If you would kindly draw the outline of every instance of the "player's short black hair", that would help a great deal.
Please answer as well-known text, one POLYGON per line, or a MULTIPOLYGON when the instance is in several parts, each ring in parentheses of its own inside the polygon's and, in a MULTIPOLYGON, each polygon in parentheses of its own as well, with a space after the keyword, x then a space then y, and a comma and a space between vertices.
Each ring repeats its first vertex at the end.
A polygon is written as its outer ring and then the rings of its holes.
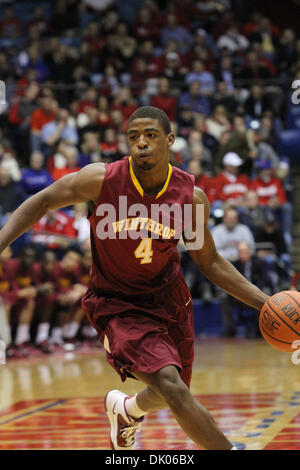
POLYGON ((144 107, 140 107, 135 111, 131 115, 128 120, 127 125, 128 126, 133 119, 144 118, 148 118, 155 119, 159 122, 163 129, 166 135, 167 134, 171 133, 171 128, 170 121, 166 113, 162 110, 158 108, 151 106, 142 106, 144 107))

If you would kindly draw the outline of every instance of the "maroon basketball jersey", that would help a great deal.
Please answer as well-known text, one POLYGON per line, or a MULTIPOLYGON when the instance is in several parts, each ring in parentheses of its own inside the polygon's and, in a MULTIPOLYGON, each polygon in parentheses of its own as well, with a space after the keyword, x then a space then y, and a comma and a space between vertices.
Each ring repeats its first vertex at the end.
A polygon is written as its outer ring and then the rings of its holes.
POLYGON ((102 188, 97 205, 89 218, 91 226, 91 242, 93 262, 91 272, 91 287, 104 294, 136 295, 158 291, 174 280, 180 271, 180 259, 177 249, 177 245, 182 233, 185 207, 192 207, 194 182, 194 177, 177 168, 173 167, 169 164, 168 175, 164 186, 156 196, 150 196, 145 194, 134 173, 130 157, 125 157, 121 160, 106 165, 106 171, 102 188), (170 210, 172 204, 175 210, 170 210))

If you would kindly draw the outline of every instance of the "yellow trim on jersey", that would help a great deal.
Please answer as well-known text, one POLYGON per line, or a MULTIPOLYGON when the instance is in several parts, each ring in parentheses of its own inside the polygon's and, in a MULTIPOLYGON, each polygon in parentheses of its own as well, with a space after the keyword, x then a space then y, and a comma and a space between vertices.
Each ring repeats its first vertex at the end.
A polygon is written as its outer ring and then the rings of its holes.
POLYGON ((168 174, 166 181, 163 187, 159 193, 157 194, 156 199, 160 197, 166 190, 168 186, 172 173, 172 167, 170 163, 167 165, 169 165, 168 174))
MULTIPOLYGON (((136 188, 142 197, 144 196, 144 191, 134 173, 132 166, 132 160, 130 156, 129 158, 129 164, 130 174, 133 182, 136 188)), ((172 173, 172 167, 170 163, 168 165, 168 175, 164 185, 160 192, 156 195, 156 199, 160 197, 166 190, 168 186, 172 173)))
POLYGON ((132 166, 132 161, 131 157, 129 157, 129 161, 130 173, 132 180, 136 188, 142 197, 144 196, 144 192, 143 189, 140 184, 134 173, 132 166))

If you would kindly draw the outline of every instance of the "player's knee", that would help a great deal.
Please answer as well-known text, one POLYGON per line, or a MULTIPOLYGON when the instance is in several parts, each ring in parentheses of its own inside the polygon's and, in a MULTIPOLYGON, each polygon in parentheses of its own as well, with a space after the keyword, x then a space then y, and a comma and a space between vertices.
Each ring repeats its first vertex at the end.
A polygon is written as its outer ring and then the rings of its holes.
POLYGON ((164 400, 168 405, 176 407, 176 406, 184 401, 184 397, 186 393, 189 393, 189 390, 180 377, 178 372, 176 368, 172 366, 173 367, 167 367, 162 369, 155 374, 155 379, 152 384, 154 389, 162 396, 164 400))

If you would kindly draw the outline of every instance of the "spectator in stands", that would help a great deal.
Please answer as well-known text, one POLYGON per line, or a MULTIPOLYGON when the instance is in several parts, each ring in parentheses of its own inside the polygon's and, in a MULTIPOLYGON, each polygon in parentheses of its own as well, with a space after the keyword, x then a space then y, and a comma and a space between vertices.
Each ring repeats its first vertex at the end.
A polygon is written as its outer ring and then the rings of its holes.
POLYGON ((212 98, 212 108, 214 109, 218 106, 222 106, 226 109, 227 109, 230 114, 231 115, 236 112, 238 106, 238 102, 237 101, 233 95, 232 92, 229 91, 227 83, 224 81, 218 81, 216 87, 216 91, 213 95, 212 98))
POLYGON ((68 110, 60 108, 57 112, 54 119, 43 126, 41 130, 41 139, 43 144, 50 148, 56 145, 59 140, 62 139, 68 144, 73 145, 77 145, 78 141, 78 136, 76 128, 68 124, 69 114, 68 110))
POLYGON ((178 105, 179 109, 183 108, 186 105, 190 106, 193 112, 198 113, 202 113, 208 116, 210 112, 210 105, 209 101, 207 97, 201 95, 200 86, 199 81, 193 81, 189 86, 188 91, 183 93, 179 98, 178 105))
POLYGON ((139 10, 136 17, 134 29, 134 35, 138 41, 142 41, 149 40, 155 45, 157 45, 159 41, 160 35, 160 29, 155 17, 153 17, 150 9, 144 7, 139 10))
POLYGON ((235 89, 234 80, 235 73, 234 72, 231 56, 226 55, 222 57, 221 58, 217 66, 216 75, 216 80, 219 81, 225 82, 227 86, 227 89, 229 93, 233 93, 234 89, 235 89))
POLYGON ((73 244, 76 240, 77 235, 76 230, 73 226, 74 218, 62 211, 50 210, 47 214, 40 219, 40 221, 35 224, 32 229, 32 234, 31 238, 33 243, 48 249, 58 251, 60 254, 60 248, 66 248, 73 244))
POLYGON ((227 208, 224 213, 223 222, 212 229, 212 235, 218 251, 223 257, 232 262, 237 261, 239 257, 238 246, 240 242, 247 242, 253 254, 254 253, 255 247, 254 238, 249 228, 245 225, 238 222, 239 219, 237 210, 233 208, 227 208))
MULTIPOLYGON (((213 169, 213 162, 212 155, 209 149, 208 149, 203 145, 202 140, 202 138, 199 142, 194 144, 190 146, 190 149, 191 159, 199 161, 203 167, 204 170, 211 174, 213 169)), ((196 132, 192 130, 189 137, 191 137, 192 132, 196 132)))
MULTIPOLYGON (((246 241, 242 241, 237 245, 238 255, 238 259, 232 263, 240 273, 249 281, 253 283, 267 294, 271 295, 273 294, 272 283, 268 275, 267 264, 260 258, 255 255, 251 246, 246 241)), ((224 291, 220 291, 218 294, 218 298, 220 302, 224 329, 222 336, 225 337, 234 337, 236 334, 236 326, 233 313, 234 313, 234 308, 237 307, 241 316, 243 315, 243 310, 247 310, 247 317, 243 320, 246 321, 246 337, 261 337, 258 324, 258 312, 239 302, 224 291), (249 312, 253 312, 252 313, 249 319, 249 312)))
POLYGON ((0 196, 1 226, 7 221, 11 213, 23 202, 25 198, 25 194, 21 184, 17 182, 12 181, 8 170, 0 165, 0 196))
POLYGON ((220 36, 217 42, 218 49, 226 49, 232 53, 236 53, 241 52, 247 49, 249 45, 248 39, 243 35, 239 33, 238 27, 233 23, 224 34, 220 36))
POLYGON ((172 150, 180 153, 184 162, 187 162, 190 158, 190 151, 187 139, 183 137, 178 135, 178 126, 177 122, 173 121, 171 121, 171 128, 172 132, 175 136, 175 138, 174 142, 172 146, 172 150))
POLYGON ((16 38, 20 35, 21 31, 21 23, 19 19, 15 16, 14 8, 10 5, 6 5, 4 9, 3 16, 0 22, 0 31, 1 37, 6 38, 16 38))
POLYGON ((12 343, 11 320, 11 310, 12 306, 16 299, 15 293, 13 289, 14 288, 13 279, 11 279, 7 270, 6 269, 6 265, 9 260, 12 256, 12 251, 10 247, 8 247, 1 253, 0 258, 0 295, 1 303, 0 307, 1 325, 0 339, 5 342, 6 346, 9 347, 12 343))
POLYGON ((279 167, 279 157, 272 146, 266 142, 267 138, 263 131, 261 133, 260 123, 256 121, 253 121, 250 128, 248 133, 247 133, 249 145, 251 149, 251 154, 254 161, 254 166, 257 166, 260 161, 269 161, 271 165, 274 169, 279 167))
POLYGON ((218 141, 219 141, 221 136, 224 131, 230 130, 231 126, 230 122, 229 121, 226 109, 222 106, 218 105, 220 106, 215 107, 211 115, 206 121, 207 132, 211 135, 218 141))
POLYGON ((29 164, 29 168, 24 168, 22 171, 22 182, 26 197, 29 197, 45 188, 49 185, 53 183, 53 179, 48 171, 44 167, 44 157, 42 153, 38 151, 36 151, 31 154, 29 164))
POLYGON ((87 132, 83 136, 83 140, 80 148, 80 152, 78 156, 78 165, 81 169, 84 165, 101 161, 100 143, 96 133, 87 132))
POLYGON ((51 172, 51 176, 53 179, 55 181, 62 177, 66 175, 80 170, 80 168, 78 164, 78 149, 74 146, 66 145, 65 149, 64 150, 64 154, 65 160, 66 162, 64 166, 59 168, 54 168, 51 172))
POLYGON ((31 151, 41 150, 41 146, 42 142, 41 137, 41 132, 44 125, 54 120, 57 110, 56 102, 50 96, 43 94, 40 99, 40 106, 32 112, 31 126, 30 145, 31 151))
POLYGON ((249 179, 246 174, 240 172, 240 168, 243 162, 239 155, 233 152, 228 152, 223 158, 224 171, 215 177, 216 194, 216 200, 229 203, 235 206, 239 206, 244 204, 245 196, 248 191, 250 183, 249 179))
POLYGON ((178 49, 180 53, 185 54, 189 49, 192 45, 193 41, 193 37, 187 30, 187 29, 180 25, 178 25, 176 17, 174 14, 168 14, 166 20, 166 24, 161 33, 161 42, 163 47, 166 47, 168 40, 175 39, 178 43, 178 49))
POLYGON ((254 235, 263 227, 264 223, 264 210, 259 203, 258 196, 256 192, 250 189, 245 196, 244 203, 243 207, 239 207, 240 222, 248 226, 254 235))
POLYGON ((163 110, 167 115, 171 121, 174 121, 176 117, 177 107, 177 101, 176 97, 171 94, 169 80, 166 78, 160 78, 159 83, 158 90, 157 94, 152 97, 151 101, 151 105, 159 108, 163 110))
POLYGON ((5 139, 0 143, 0 158, 1 166, 6 169, 7 169, 12 180, 12 181, 16 182, 21 180, 21 172, 18 161, 16 159, 14 150, 11 147, 9 143, 10 142, 5 139))
POLYGON ((274 173, 270 162, 261 160, 257 166, 258 174, 256 178, 252 181, 250 186, 252 190, 256 192, 258 196, 258 203, 263 207, 267 208, 272 211, 279 221, 281 222, 285 236, 289 246, 290 246, 291 242, 292 218, 292 208, 291 203, 288 202, 286 196, 285 191, 280 180, 274 176, 274 173))
POLYGON ((192 64, 192 70, 186 75, 185 82, 189 84, 195 81, 199 82, 200 86, 200 91, 201 95, 211 97, 215 90, 215 80, 212 74, 206 70, 205 70, 203 61, 198 60, 194 60, 192 64))
POLYGON ((214 178, 210 177, 208 174, 203 171, 200 160, 191 159, 188 164, 187 171, 195 177, 195 185, 200 188, 204 191, 210 203, 214 202, 215 196, 215 189, 214 178))
POLYGON ((263 227, 256 233, 255 238, 257 254, 268 263, 268 265, 274 288, 274 292, 289 288, 293 274, 291 266, 291 257, 282 230, 278 227, 278 223, 273 213, 269 210, 265 212, 265 218, 263 227))
POLYGON ((109 128, 104 131, 104 133, 103 138, 100 147, 101 154, 103 159, 108 162, 117 160, 121 158, 121 155, 118 146, 116 132, 113 128, 109 128))
POLYGON ((124 86, 120 88, 119 92, 115 97, 111 107, 111 109, 118 109, 122 112, 125 123, 129 117, 137 108, 137 101, 132 97, 130 89, 124 86))
POLYGON ((246 101, 245 100, 244 106, 246 114, 253 118, 253 119, 257 119, 261 118, 265 110, 271 109, 263 88, 261 85, 256 84, 251 86, 250 90, 250 94, 246 101))

